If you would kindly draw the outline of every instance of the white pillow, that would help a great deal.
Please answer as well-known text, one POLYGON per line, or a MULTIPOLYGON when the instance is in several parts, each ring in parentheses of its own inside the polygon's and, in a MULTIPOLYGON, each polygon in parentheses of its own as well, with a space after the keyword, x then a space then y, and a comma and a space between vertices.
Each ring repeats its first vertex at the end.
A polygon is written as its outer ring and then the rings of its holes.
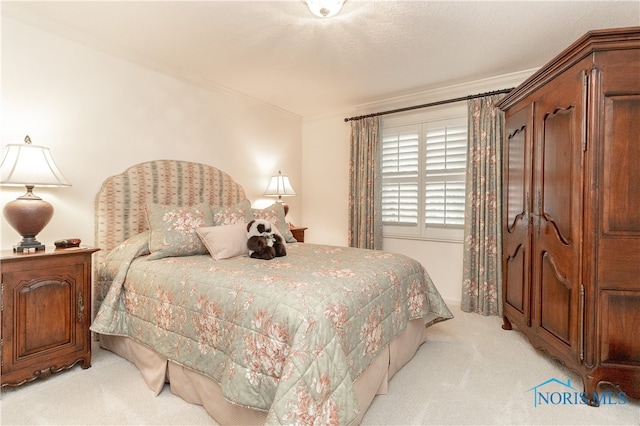
POLYGON ((206 227, 199 227, 196 231, 203 243, 205 245, 213 259, 218 260, 226 259, 239 256, 247 255, 249 251, 247 247, 247 223, 237 223, 237 224, 206 227))

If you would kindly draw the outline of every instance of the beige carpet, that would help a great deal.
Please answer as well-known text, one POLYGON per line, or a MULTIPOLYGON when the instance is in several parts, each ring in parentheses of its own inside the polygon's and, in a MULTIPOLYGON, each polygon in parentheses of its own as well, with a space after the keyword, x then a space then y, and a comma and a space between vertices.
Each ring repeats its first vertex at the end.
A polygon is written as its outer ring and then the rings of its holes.
MULTIPOLYGON (((539 425, 640 425, 640 402, 634 401, 595 408, 584 405, 550 404, 534 406, 535 387, 551 379, 565 383, 570 379, 570 385, 581 392, 583 386, 579 377, 531 347, 519 331, 502 331, 500 318, 463 313, 453 306, 454 319, 434 326, 430 331, 430 341, 422 346, 411 363, 392 379, 388 395, 377 396, 363 420, 363 425, 480 425, 503 424, 539 425)), ((91 369, 83 370, 78 367, 45 380, 14 389, 2 390, 0 406, 0 418, 3 425, 35 424, 78 425, 108 424, 113 425, 196 425, 215 424, 201 407, 189 404, 171 394, 167 386, 157 398, 146 387, 134 366, 111 353, 95 347, 91 369)), ((565 387, 553 383, 544 386, 549 393, 561 393, 565 387)))

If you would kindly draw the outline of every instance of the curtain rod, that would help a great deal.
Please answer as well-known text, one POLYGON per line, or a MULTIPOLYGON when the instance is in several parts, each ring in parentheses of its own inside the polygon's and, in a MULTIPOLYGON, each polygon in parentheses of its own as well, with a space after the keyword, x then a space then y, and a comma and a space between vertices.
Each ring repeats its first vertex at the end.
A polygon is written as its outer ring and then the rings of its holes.
POLYGON ((378 116, 407 111, 429 107, 441 105, 473 99, 481 97, 490 96, 499 94, 508 93, 514 89, 512 88, 508 88, 499 90, 455 98, 418 105, 380 112, 347 118, 344 119, 345 122, 378 116))

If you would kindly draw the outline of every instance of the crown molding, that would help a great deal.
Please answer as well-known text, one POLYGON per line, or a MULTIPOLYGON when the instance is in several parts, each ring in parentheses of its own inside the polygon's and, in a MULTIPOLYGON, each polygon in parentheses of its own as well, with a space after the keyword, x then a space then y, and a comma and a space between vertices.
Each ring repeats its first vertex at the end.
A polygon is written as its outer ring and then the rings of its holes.
POLYGON ((534 68, 492 77, 422 91, 358 105, 352 109, 353 115, 362 115, 371 114, 380 111, 408 107, 412 105, 421 105, 427 103, 462 97, 470 95, 513 87, 516 87, 538 70, 538 68, 534 68))

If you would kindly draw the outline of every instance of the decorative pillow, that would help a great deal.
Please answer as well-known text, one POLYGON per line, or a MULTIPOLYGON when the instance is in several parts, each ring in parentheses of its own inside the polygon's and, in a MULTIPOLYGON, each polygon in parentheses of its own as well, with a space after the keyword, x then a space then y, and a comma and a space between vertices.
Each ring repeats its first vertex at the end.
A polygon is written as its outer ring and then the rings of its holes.
POLYGON ((237 223, 237 224, 206 227, 198 228, 196 231, 202 241, 207 248, 213 259, 218 260, 226 259, 239 256, 247 255, 249 251, 247 247, 247 223, 237 223))
POLYGON ((251 205, 248 199, 231 206, 223 207, 211 206, 211 212, 213 216, 213 225, 219 226, 222 225, 230 225, 240 223, 246 224, 252 219, 251 210, 251 205))
POLYGON ((192 206, 170 206, 158 204, 147 204, 146 209, 147 220, 150 232, 149 243, 149 249, 151 253, 148 259, 157 259, 174 256, 187 256, 199 254, 206 254, 207 250, 196 233, 197 228, 213 225, 213 218, 208 204, 200 204, 192 206))
POLYGON ((281 203, 276 203, 264 209, 252 209, 253 219, 262 219, 267 220, 274 224, 280 232, 286 242, 292 243, 293 242, 297 242, 290 230, 285 218, 284 209, 281 203))

